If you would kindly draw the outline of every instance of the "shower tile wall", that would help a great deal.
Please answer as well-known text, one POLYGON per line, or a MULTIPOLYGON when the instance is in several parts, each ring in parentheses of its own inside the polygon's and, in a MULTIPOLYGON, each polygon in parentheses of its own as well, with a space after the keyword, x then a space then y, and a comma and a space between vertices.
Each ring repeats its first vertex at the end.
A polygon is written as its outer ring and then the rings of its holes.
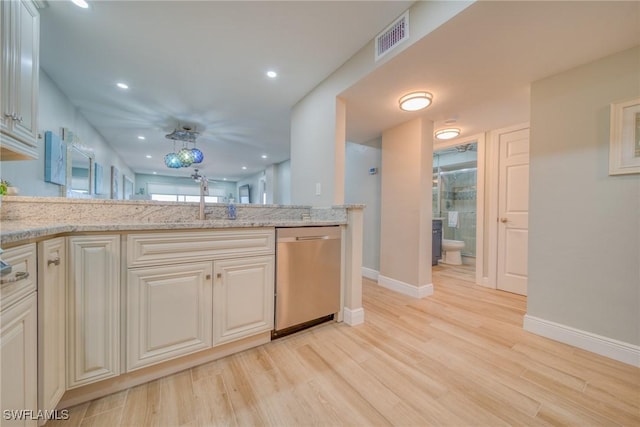
POLYGON ((441 178, 442 187, 440 205, 441 209, 440 216, 444 218, 443 225, 443 235, 445 239, 461 240, 465 242, 465 247, 461 254, 475 257, 476 235, 476 209, 477 177, 476 168, 457 171, 451 171, 442 173, 441 178), (458 227, 449 227, 447 219, 449 211, 458 211, 458 227))

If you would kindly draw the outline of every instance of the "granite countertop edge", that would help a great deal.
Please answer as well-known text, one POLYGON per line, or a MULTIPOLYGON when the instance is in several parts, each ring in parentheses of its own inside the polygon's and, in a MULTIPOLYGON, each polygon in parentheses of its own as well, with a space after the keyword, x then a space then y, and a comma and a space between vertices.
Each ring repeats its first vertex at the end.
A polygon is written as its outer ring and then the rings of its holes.
POLYGON ((0 245, 4 245, 67 233, 94 232, 110 232, 165 230, 209 230, 231 228, 278 227, 320 226, 345 225, 347 221, 333 220, 251 220, 212 220, 181 222, 112 223, 62 224, 49 224, 27 223, 20 221, 3 221, 0 225, 0 245))

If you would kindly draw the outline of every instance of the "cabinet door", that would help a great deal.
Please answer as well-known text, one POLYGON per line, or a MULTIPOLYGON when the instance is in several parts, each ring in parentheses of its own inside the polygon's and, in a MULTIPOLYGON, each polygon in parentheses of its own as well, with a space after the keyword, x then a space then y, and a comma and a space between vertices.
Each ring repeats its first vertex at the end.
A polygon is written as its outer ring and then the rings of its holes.
POLYGON ((34 2, 30 0, 1 1, 2 38, 2 111, 0 125, 2 132, 2 159, 10 160, 21 159, 34 159, 38 157, 37 140, 38 91, 39 77, 39 14, 34 2))
POLYGON ((13 120, 13 133, 20 139, 28 143, 36 144, 37 138, 37 107, 39 80, 39 13, 33 2, 29 0, 19 0, 17 7, 17 17, 18 21, 17 34, 18 43, 15 62, 16 70, 16 95, 14 106, 17 119, 13 120))
POLYGON ((207 348, 212 347, 212 261, 161 267, 148 267, 129 270, 127 285, 127 372, 207 348))
POLYGON ((14 97, 14 82, 13 77, 15 70, 14 62, 15 42, 13 35, 14 32, 15 22, 13 11, 15 7, 12 1, 0 1, 0 21, 1 51, 2 55, 1 62, 0 96, 1 100, 0 123, 0 130, 4 133, 9 132, 12 120, 10 117, 12 113, 12 101, 14 97))
MULTIPOLYGON (((5 411, 33 410, 35 415, 37 408, 37 357, 37 304, 36 293, 32 294, 6 309, 0 315, 0 358, 1 362, 0 391, 2 418, 2 425, 29 426, 37 426, 37 420, 32 420, 28 412, 22 414, 22 419, 7 420, 5 411)), ((19 413, 14 412, 18 418, 19 413)))
POLYGON ((65 319, 66 247, 64 238, 60 237, 38 243, 38 405, 41 410, 54 410, 65 391, 65 319))
POLYGON ((214 261, 214 268, 215 281, 214 286, 214 345, 225 343, 253 335, 273 329, 274 315, 274 256, 261 256, 228 260, 214 261))
POLYGON ((120 235, 100 235, 98 236, 74 236, 68 238, 68 255, 69 259, 67 297, 67 388, 70 389, 119 375, 120 335, 119 307, 120 289, 120 235))

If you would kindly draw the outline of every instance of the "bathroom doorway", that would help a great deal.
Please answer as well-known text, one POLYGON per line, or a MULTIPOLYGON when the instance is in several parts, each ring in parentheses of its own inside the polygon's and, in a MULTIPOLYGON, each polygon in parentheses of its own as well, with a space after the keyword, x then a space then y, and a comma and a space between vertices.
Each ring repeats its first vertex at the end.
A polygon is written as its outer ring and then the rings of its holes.
POLYGON ((435 223, 441 220, 442 228, 442 255, 438 261, 438 269, 442 269, 451 275, 475 282, 476 278, 477 217, 478 179, 478 142, 470 142, 436 149, 433 154, 432 209, 432 217, 435 223))

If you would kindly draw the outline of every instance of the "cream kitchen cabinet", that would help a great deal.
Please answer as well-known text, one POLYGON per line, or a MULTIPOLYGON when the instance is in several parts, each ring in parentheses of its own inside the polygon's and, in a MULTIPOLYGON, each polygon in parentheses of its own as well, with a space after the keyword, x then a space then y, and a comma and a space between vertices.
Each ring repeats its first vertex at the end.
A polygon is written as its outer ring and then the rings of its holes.
POLYGON ((3 160, 38 159, 37 141, 38 137, 37 119, 38 113, 39 51, 39 14, 34 2, 30 0, 4 0, 0 2, 1 42, 1 66, 0 105, 1 109, 0 118, 0 158, 3 160))
POLYGON ((72 236, 68 238, 67 324, 66 338, 67 344, 67 390, 119 375, 120 371, 120 235, 94 235, 92 236, 72 236))
POLYGON ((127 345, 127 372, 163 361, 212 347, 212 262, 199 262, 167 266, 158 266, 129 269, 126 289, 127 307, 126 341, 127 345))
POLYGON ((215 281, 213 294, 214 330, 214 346, 272 330, 274 319, 274 255, 267 256, 253 257, 215 261, 214 266, 215 281))
POLYGON ((274 229, 260 228, 254 229, 129 234, 127 238, 127 260, 128 268, 126 290, 127 309, 126 320, 126 368, 128 372, 188 354, 270 331, 273 327, 274 283, 274 229))
POLYGON ((66 352, 65 343, 66 297, 65 293, 66 277, 66 241, 63 236, 38 243, 38 387, 38 405, 40 410, 54 410, 65 392, 66 370, 65 356, 66 352))
POLYGON ((5 250, 1 258, 12 267, 12 272, 2 277, 0 281, 0 405, 2 412, 2 425, 36 426, 38 422, 26 412, 19 413, 19 411, 37 411, 37 299, 36 286, 37 280, 36 247, 34 243, 5 250))
POLYGON ((37 294, 33 293, 0 313, 0 335, 1 387, 0 395, 3 420, 2 425, 36 426, 38 422, 26 413, 22 413, 22 420, 19 415, 14 415, 14 419, 8 420, 4 418, 8 414, 4 411, 33 410, 35 415, 37 410, 37 306, 37 294))

